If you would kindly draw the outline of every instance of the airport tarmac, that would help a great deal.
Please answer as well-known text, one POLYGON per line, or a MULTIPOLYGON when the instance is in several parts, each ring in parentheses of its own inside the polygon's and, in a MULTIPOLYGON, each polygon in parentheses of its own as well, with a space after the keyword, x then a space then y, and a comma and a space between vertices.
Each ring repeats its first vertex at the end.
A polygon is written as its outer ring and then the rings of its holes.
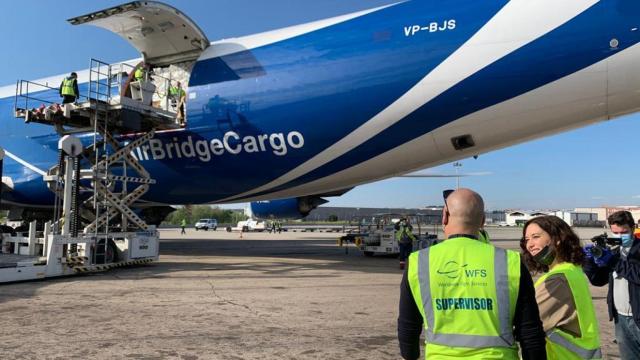
MULTIPOLYGON (((351 246, 348 253, 336 246, 337 233, 245 233, 241 240, 238 233, 190 231, 182 237, 177 230, 161 230, 161 259, 155 264, 84 276, 0 286, 0 359, 368 359, 399 359, 396 335, 397 305, 402 274, 395 259, 379 257, 366 258, 351 246)), ((613 343, 613 324, 607 320, 606 288, 591 288, 600 323, 603 350, 606 359, 619 359, 617 345, 613 343)), ((521 230, 514 228, 490 228, 490 236, 497 246, 517 249, 521 230)), ((577 229, 583 240, 600 233, 602 229, 577 229)))

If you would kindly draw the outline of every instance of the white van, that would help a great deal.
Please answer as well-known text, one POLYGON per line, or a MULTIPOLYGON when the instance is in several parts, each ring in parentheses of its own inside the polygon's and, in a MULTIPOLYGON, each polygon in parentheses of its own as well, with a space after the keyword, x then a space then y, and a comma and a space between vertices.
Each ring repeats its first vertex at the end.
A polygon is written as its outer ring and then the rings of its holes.
POLYGON ((217 220, 215 219, 200 219, 199 221, 195 223, 195 230, 203 230, 207 231, 211 229, 215 231, 217 228, 217 220))

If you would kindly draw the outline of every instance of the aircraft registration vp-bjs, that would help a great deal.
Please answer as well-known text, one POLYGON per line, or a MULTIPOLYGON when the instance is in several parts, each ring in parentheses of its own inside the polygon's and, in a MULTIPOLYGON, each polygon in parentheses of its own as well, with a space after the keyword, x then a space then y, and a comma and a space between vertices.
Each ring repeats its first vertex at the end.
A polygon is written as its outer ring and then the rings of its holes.
MULTIPOLYGON (((169 204, 201 204, 287 199, 280 201, 255 203, 254 212, 278 217, 299 216, 323 202, 322 197, 341 194, 358 185, 479 154, 543 136, 636 112, 640 105, 640 2, 636 0, 446 0, 418 0, 399 2, 346 15, 250 36, 211 42, 188 17, 172 7, 156 2, 136 2, 68 20, 73 24, 90 24, 114 31, 141 52, 143 58, 125 61, 124 84, 141 59, 150 65, 156 75, 173 75, 188 84, 186 100, 186 125, 159 130, 151 141, 131 152, 157 181, 137 204, 150 209, 161 209, 169 204)), ((55 198, 43 181, 43 175, 58 162, 57 142, 66 127, 16 119, 16 109, 26 94, 17 94, 15 84, 0 88, 0 146, 5 149, 2 206, 34 216, 49 213, 55 198)), ((30 104, 38 105, 36 100, 59 101, 56 88, 29 92, 30 104)), ((88 91, 90 70, 77 70, 81 95, 88 91)), ((122 144, 133 141, 142 134, 134 130, 117 134, 122 144)), ((68 73, 33 82, 56 87, 68 73)), ((126 87, 116 87, 113 98, 129 96, 126 87)), ((92 134, 78 134, 86 143, 92 134)))

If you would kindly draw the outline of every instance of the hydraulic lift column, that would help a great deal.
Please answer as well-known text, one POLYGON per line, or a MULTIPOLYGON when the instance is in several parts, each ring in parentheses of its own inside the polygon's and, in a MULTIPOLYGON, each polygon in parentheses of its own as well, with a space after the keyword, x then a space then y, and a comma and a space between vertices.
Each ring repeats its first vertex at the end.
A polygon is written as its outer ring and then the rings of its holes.
MULTIPOLYGON (((81 141, 77 138, 69 135, 65 135, 59 140, 58 147, 61 150, 66 154, 66 159, 64 179, 63 213, 64 220, 62 232, 62 235, 70 235, 71 230, 70 226, 73 221, 71 217, 72 211, 72 204, 74 204, 74 197, 75 193, 74 188, 79 186, 78 182, 73 187, 73 181, 75 170, 76 161, 74 160, 83 152, 83 147, 81 141)), ((78 209, 73 209, 74 216, 78 213, 78 209)))

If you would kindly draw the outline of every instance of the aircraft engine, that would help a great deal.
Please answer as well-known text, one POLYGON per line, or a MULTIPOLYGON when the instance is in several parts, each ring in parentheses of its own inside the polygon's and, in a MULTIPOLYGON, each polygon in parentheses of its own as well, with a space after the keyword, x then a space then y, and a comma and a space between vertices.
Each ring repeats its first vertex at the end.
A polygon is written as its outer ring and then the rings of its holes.
POLYGON ((138 215, 146 222, 151 225, 160 226, 160 225, 168 215, 175 211, 176 209, 170 206, 154 206, 152 207, 147 207, 142 209, 138 211, 138 215))
POLYGON ((292 198, 275 200, 250 202, 251 210, 254 218, 259 219, 298 219, 306 217, 311 211, 328 201, 318 196, 303 196, 305 197, 292 198))

